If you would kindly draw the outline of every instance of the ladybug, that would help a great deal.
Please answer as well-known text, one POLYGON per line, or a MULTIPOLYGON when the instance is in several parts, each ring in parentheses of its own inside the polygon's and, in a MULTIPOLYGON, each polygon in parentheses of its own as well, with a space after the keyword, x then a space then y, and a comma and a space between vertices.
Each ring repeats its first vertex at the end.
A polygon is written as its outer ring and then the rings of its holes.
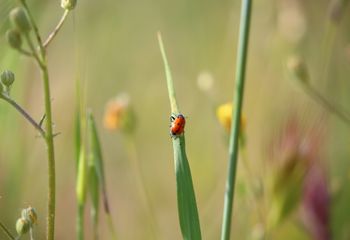
POLYGON ((178 114, 178 115, 172 114, 170 118, 171 123, 170 128, 170 133, 171 137, 176 137, 180 135, 184 132, 184 129, 186 121, 184 115, 180 114, 178 114))

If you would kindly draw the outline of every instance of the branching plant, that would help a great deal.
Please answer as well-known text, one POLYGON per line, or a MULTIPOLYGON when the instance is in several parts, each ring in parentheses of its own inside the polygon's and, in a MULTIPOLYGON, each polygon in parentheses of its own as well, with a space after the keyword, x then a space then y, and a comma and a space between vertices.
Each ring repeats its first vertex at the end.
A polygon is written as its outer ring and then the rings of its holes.
MULTIPOLYGON (((11 87, 15 79, 15 75, 10 71, 4 71, 1 76, 0 93, 0 98, 6 101, 18 111, 40 134, 46 144, 48 160, 48 190, 47 213, 47 225, 46 240, 54 240, 55 220, 55 179, 55 159, 54 140, 55 134, 53 130, 52 108, 51 103, 50 81, 49 77, 47 57, 47 48, 61 28, 68 14, 76 6, 76 0, 62 0, 61 5, 64 10, 63 16, 53 31, 45 41, 42 40, 38 27, 29 7, 25 0, 19 0, 19 6, 10 11, 10 19, 13 27, 7 31, 6 36, 9 45, 23 55, 33 58, 40 70, 42 76, 45 108, 45 113, 40 122, 36 122, 15 100, 10 97, 10 93, 11 87), (27 47, 22 46, 22 39, 24 39, 27 47), (42 127, 43 123, 46 126, 42 127)), ((6 235, 11 238, 11 234, 6 235)), ((18 224, 22 222, 24 221, 19 221, 18 224)))

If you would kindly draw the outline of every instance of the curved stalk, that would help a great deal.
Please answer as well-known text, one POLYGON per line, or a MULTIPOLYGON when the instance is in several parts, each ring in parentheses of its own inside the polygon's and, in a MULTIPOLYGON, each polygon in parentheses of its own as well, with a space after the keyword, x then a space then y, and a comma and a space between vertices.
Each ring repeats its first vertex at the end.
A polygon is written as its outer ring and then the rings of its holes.
POLYGON ((50 43, 54 38, 57 34, 63 25, 64 21, 65 21, 67 16, 68 16, 69 10, 65 10, 60 20, 53 31, 48 37, 45 41, 43 45, 44 48, 47 48, 50 43))
POLYGON ((39 131, 41 135, 41 136, 45 137, 45 132, 41 127, 26 111, 12 99, 9 96, 3 95, 0 97, 3 99, 15 108, 25 119, 29 121, 29 123, 33 125, 33 127, 39 131))

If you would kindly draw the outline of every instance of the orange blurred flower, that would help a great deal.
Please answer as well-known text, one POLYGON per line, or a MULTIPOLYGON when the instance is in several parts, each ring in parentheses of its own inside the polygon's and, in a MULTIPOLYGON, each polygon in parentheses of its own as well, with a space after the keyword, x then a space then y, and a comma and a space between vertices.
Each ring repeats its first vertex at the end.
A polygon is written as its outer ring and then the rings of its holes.
POLYGON ((130 105, 129 95, 125 94, 121 94, 107 102, 105 110, 104 119, 104 127, 109 130, 120 130, 128 132, 132 132, 134 130, 135 124, 135 117, 130 105))

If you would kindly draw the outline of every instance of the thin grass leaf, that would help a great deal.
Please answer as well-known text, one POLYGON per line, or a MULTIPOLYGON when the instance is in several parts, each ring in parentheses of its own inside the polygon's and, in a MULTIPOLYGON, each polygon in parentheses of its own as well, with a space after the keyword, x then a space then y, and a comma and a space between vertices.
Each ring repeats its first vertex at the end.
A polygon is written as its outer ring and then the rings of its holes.
MULTIPOLYGON (((178 211, 181 231, 184 240, 200 240, 201 238, 200 224, 197 207, 195 195, 190 168, 186 154, 185 147, 185 138, 183 134, 179 136, 172 138, 174 154, 175 173, 176 177, 177 191, 178 211)), ((160 33, 158 33, 158 37, 160 49, 163 59, 165 68, 168 90, 171 108, 172 113, 179 113, 178 107, 176 101, 174 88, 170 70, 160 33)))
POLYGON ((92 202, 91 210, 91 214, 93 225, 93 233, 94 239, 98 239, 98 229, 99 221, 98 217, 99 211, 100 187, 104 182, 103 177, 104 176, 102 164, 102 157, 101 150, 94 121, 93 116, 91 112, 89 112, 88 121, 88 131, 89 153, 89 190, 92 202))

